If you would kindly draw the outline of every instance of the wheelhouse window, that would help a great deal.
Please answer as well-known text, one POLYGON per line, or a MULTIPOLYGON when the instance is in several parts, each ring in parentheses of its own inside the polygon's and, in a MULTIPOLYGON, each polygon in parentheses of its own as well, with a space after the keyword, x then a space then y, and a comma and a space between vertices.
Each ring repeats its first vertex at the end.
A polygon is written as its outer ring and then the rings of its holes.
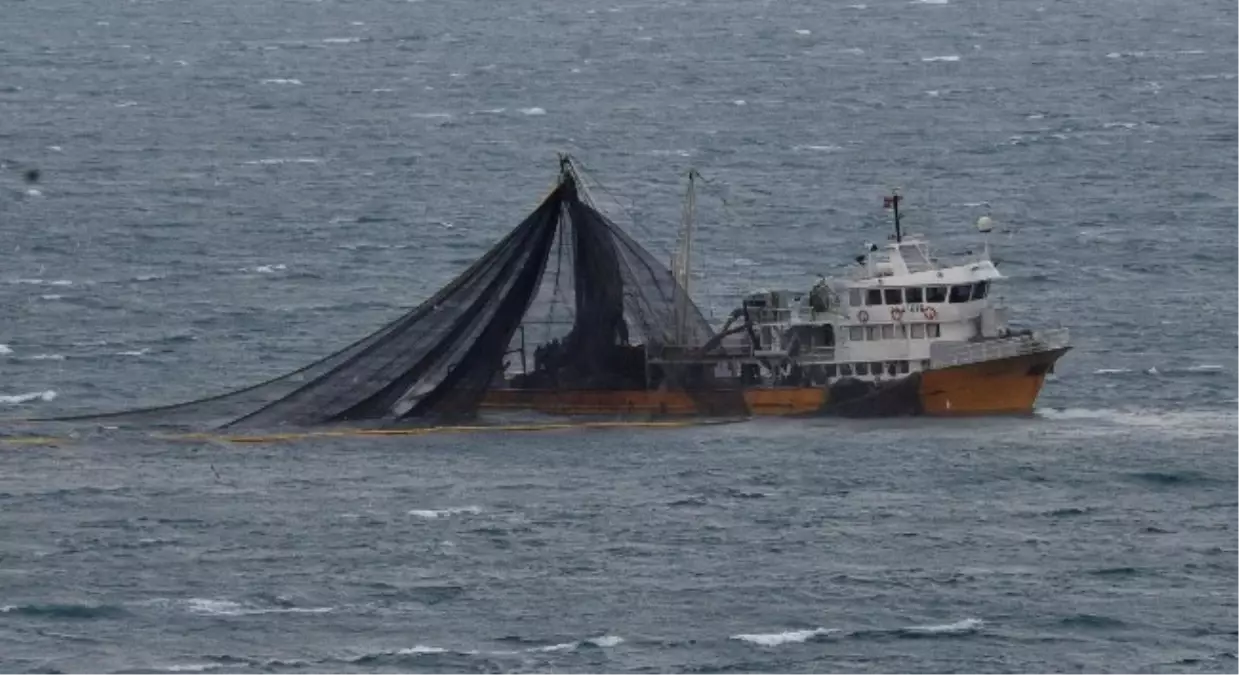
POLYGON ((904 360, 899 362, 899 366, 901 374, 908 374, 910 371, 910 365, 908 360, 904 360))
POLYGON ((939 324, 935 323, 926 324, 926 329, 927 337, 932 338, 936 338, 940 337, 940 328, 939 324))
POLYGON ((867 326, 865 330, 866 332, 866 339, 870 341, 875 341, 879 339, 878 327, 874 326, 867 326))
POLYGON ((864 340, 864 329, 860 326, 851 326, 849 329, 849 339, 856 342, 864 340))
POLYGON ((862 290, 854 288, 849 290, 849 306, 862 306, 862 290))
POLYGON ((882 289, 868 289, 866 293, 866 305, 870 306, 883 304, 882 289))
POLYGON ((965 285, 955 285, 950 288, 950 297, 949 302, 955 304, 964 303, 969 302, 971 296, 972 286, 970 283, 965 285))
POLYGON ((898 373, 898 362, 891 361, 886 363, 886 371, 887 375, 892 376, 896 376, 898 373))
POLYGON ((854 363, 855 373, 858 375, 868 375, 868 363, 854 363))
POLYGON ((988 293, 989 283, 988 281, 981 281, 974 284, 972 295, 972 300, 980 300, 986 298, 988 293))
POLYGON ((900 305, 904 303, 902 298, 903 294, 901 288, 888 288, 884 290, 885 304, 890 305, 900 305))
POLYGON ((898 324, 897 335, 899 339, 907 339, 908 335, 908 328, 907 324, 898 324))
POLYGON ((845 377, 849 377, 853 375, 852 368, 850 364, 839 364, 839 375, 845 377))
POLYGON ((895 327, 891 324, 883 324, 881 328, 882 339, 894 339, 895 335, 895 327))
POLYGON ((826 378, 833 378, 837 376, 837 369, 836 364, 826 364, 824 367, 825 373, 826 378))
POLYGON ((870 365, 871 373, 876 376, 877 375, 881 375, 883 371, 883 366, 881 362, 872 362, 870 365))
POLYGON ((923 289, 919 287, 913 287, 904 289, 905 299, 908 304, 918 304, 923 302, 923 289))
POLYGON ((930 286, 925 289, 925 302, 930 303, 938 303, 945 302, 947 296, 946 291, 946 287, 942 286, 930 286))
POLYGON ((910 324, 910 334, 912 339, 923 339, 925 336, 925 324, 910 324))

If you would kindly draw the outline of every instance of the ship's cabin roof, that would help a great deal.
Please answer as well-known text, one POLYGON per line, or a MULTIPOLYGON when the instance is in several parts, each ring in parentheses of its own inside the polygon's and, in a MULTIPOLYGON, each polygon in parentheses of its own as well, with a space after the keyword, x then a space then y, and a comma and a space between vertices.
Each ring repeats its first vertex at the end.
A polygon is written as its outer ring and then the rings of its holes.
POLYGON ((854 268, 853 277, 847 285, 853 288, 864 288, 877 286, 964 283, 1003 278, 986 252, 969 260, 958 261, 954 264, 942 265, 931 253, 929 242, 919 235, 908 235, 903 237, 901 242, 891 242, 880 248, 876 247, 865 256, 859 269, 854 268))

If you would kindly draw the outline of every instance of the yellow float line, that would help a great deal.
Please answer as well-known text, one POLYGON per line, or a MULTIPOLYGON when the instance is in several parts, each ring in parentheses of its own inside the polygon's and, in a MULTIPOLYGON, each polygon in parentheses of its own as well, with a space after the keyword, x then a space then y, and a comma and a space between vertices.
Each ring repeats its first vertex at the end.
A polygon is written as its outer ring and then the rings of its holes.
MULTIPOLYGON (((152 434, 153 438, 172 441, 212 441, 239 444, 255 444, 285 442, 318 438, 364 437, 368 436, 397 437, 417 436, 440 433, 495 432, 528 432, 583 429, 644 428, 675 428, 724 423, 719 421, 685 421, 551 423, 507 425, 473 425, 418 427, 398 429, 341 429, 254 435, 238 435, 214 433, 152 434)), ((53 437, 31 436, 21 437, 0 438, 0 444, 25 445, 58 445, 71 440, 53 437)))

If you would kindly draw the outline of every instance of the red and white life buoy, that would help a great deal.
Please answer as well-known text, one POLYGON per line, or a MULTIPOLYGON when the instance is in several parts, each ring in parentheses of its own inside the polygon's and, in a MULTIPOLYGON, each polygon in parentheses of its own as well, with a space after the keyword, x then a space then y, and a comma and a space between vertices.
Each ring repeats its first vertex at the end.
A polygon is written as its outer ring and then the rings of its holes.
POLYGON ((869 313, 865 310, 860 310, 857 315, 858 320, 863 324, 868 322, 869 318, 869 313))
POLYGON ((901 321, 904 314, 904 310, 899 307, 892 307, 890 311, 890 315, 892 320, 897 322, 901 321))
POLYGON ((935 308, 931 307, 926 307, 923 311, 924 317, 928 320, 932 320, 936 319, 937 315, 935 308))

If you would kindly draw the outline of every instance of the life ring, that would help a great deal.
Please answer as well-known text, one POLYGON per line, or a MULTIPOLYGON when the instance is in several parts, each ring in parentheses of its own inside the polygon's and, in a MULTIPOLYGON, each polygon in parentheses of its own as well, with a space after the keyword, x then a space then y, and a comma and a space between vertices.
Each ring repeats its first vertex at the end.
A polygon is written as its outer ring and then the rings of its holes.
POLYGON ((932 307, 928 307, 923 310, 924 315, 927 320, 932 320, 936 319, 937 315, 936 309, 932 307))
POLYGON ((868 322, 869 318, 869 313, 865 310, 860 310, 857 315, 858 320, 863 324, 868 322))
POLYGON ((897 322, 901 320, 904 313, 903 309, 899 307, 892 307, 890 311, 890 315, 892 320, 897 322))

